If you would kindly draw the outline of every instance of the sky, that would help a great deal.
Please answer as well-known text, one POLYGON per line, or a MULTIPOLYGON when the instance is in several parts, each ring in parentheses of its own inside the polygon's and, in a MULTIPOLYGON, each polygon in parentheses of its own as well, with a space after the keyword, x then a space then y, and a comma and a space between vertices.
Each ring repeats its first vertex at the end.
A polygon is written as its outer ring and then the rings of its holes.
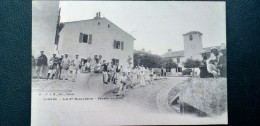
POLYGON ((82 20, 93 19, 96 15, 97 11, 101 13, 101 17, 105 17, 131 35, 137 39, 134 42, 134 49, 139 50, 143 48, 147 51, 150 51, 154 54, 162 55, 167 52, 168 49, 172 49, 172 51, 176 51, 183 50, 184 47, 182 34, 192 31, 199 31, 203 34, 202 39, 203 47, 218 46, 222 43, 226 44, 226 11, 225 2, 194 2, 152 1, 106 1, 60 1, 61 13, 61 22, 65 22, 82 20))

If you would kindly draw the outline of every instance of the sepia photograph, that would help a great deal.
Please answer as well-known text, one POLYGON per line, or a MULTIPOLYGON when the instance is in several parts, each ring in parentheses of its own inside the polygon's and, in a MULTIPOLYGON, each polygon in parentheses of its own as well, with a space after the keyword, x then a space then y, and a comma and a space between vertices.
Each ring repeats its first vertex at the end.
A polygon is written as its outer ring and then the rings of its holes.
POLYGON ((226 3, 222 1, 127 1, 42 1, 32 0, 32 35, 31 104, 31 125, 35 126, 112 125, 183 125, 228 124, 227 85, 226 28, 226 3))

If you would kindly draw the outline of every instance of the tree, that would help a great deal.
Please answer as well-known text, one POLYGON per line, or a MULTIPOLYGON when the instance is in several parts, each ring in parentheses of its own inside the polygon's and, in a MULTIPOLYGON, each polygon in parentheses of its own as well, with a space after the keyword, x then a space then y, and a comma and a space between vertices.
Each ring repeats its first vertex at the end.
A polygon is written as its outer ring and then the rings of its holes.
POLYGON ((183 63, 184 67, 187 68, 191 68, 192 69, 192 73, 193 75, 191 76, 194 76, 194 68, 196 68, 200 66, 200 61, 199 60, 195 60, 191 58, 189 58, 184 62, 183 63))
POLYGON ((137 50, 134 54, 134 66, 143 65, 145 67, 153 68, 157 68, 161 67, 161 63, 160 63, 162 58, 158 55, 156 55, 144 52, 138 51, 137 50))
POLYGON ((161 62, 161 66, 168 69, 175 68, 177 68, 178 64, 177 66, 177 62, 176 64, 171 58, 163 58, 163 60, 161 62))

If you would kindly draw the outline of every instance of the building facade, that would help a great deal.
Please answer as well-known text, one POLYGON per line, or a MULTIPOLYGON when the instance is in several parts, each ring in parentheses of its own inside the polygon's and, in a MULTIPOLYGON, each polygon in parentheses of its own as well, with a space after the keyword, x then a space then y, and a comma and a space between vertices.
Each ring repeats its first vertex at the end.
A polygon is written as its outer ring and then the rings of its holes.
POLYGON ((202 44, 202 33, 197 31, 193 31, 189 32, 185 34, 183 34, 184 42, 184 57, 189 58, 197 59, 201 59, 200 53, 203 49, 202 44))
POLYGON ((129 34, 124 31, 120 28, 104 17, 102 18, 100 17, 100 13, 97 13, 97 16, 92 19, 79 21, 69 22, 65 22, 63 27, 59 34, 59 39, 58 50, 59 54, 68 53, 69 57, 73 59, 77 53, 80 58, 92 58, 96 55, 101 55, 103 60, 110 62, 117 62, 121 65, 125 66, 128 65, 127 60, 128 56, 133 58, 134 48, 134 42, 135 38, 129 34))
MULTIPOLYGON (((183 61, 184 62, 189 58, 191 58, 195 60, 202 60, 202 57, 200 53, 204 50, 207 54, 208 58, 210 55, 210 51, 212 47, 209 47, 203 48, 202 39, 202 33, 198 31, 193 31, 183 34, 184 42, 184 50, 178 51, 173 51, 170 49, 168 49, 168 52, 162 55, 162 57, 169 58, 170 58, 179 66, 176 68, 172 68, 169 72, 173 75, 179 75, 183 74, 181 72, 186 69, 183 65, 183 61)), ((200 71, 199 68, 196 68, 194 69, 195 75, 199 75, 200 71)), ((218 49, 222 46, 225 46, 225 44, 221 44, 221 46, 214 46, 215 47, 218 49)))

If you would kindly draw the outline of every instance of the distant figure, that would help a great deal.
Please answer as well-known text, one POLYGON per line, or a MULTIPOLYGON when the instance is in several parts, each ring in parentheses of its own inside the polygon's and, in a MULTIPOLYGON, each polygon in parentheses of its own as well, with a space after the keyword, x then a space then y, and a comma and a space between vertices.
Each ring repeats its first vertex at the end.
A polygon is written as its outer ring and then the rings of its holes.
POLYGON ((107 70, 108 72, 106 60, 103 60, 103 65, 102 63, 103 70, 102 68, 103 72, 102 70, 103 74, 103 83, 107 84, 108 82, 107 81, 108 79, 107 70))
POLYGON ((207 66, 206 62, 207 58, 205 50, 204 49, 201 53, 201 55, 203 59, 201 62, 200 67, 199 65, 200 72, 200 76, 201 78, 205 78, 214 77, 213 74, 209 73, 207 70, 207 66))
MULTIPOLYGON (((151 70, 149 71, 150 73, 149 72, 150 80, 149 80, 150 84, 155 84, 153 83, 154 71, 153 71, 153 68, 151 68, 151 70)), ((148 70, 149 70, 149 69, 148 70)))
POLYGON ((216 79, 220 74, 220 71, 217 66, 217 65, 219 61, 219 59, 223 54, 218 52, 217 48, 213 47, 211 50, 211 54, 210 58, 206 61, 207 65, 207 71, 212 74, 213 74, 216 79))
POLYGON ((118 96, 123 95, 121 96, 125 96, 126 87, 128 83, 128 77, 127 77, 125 72, 123 72, 123 74, 120 79, 120 85, 118 93, 116 95, 118 96))
POLYGON ((76 53, 75 58, 72 63, 73 69, 73 73, 72 82, 75 82, 77 77, 78 71, 80 69, 80 65, 81 61, 78 57, 80 56, 77 54, 76 53))
POLYGON ((55 53, 54 53, 52 58, 50 58, 49 63, 49 69, 47 79, 49 79, 50 74, 51 76, 51 78, 52 80, 57 71, 58 58, 57 58, 55 53))
POLYGON ((226 72, 227 67, 226 62, 226 51, 225 47, 221 47, 220 50, 223 55, 219 58, 218 67, 220 71, 220 76, 223 77, 227 77, 227 70, 226 72))
POLYGON ((61 80, 61 76, 62 72, 61 74, 62 70, 62 66, 61 63, 64 56, 63 53, 60 58, 58 58, 57 68, 56 77, 57 78, 61 80))
POLYGON ((67 79, 68 81, 68 77, 69 71, 70 61, 68 57, 68 55, 69 54, 65 53, 65 57, 63 58, 61 63, 62 69, 62 74, 66 81, 67 79))
POLYGON ((97 73, 101 73, 102 72, 100 60, 96 60, 96 63, 94 68, 94 72, 97 73))
POLYGON ((36 69, 35 74, 38 79, 41 78, 43 78, 43 73, 44 71, 43 70, 46 65, 47 67, 47 58, 44 53, 44 51, 40 51, 41 55, 37 58, 36 59, 36 69))
POLYGON ((141 87, 145 87, 146 86, 145 81, 145 72, 142 70, 141 69, 140 76, 140 85, 141 87))
POLYGON ((87 71, 88 69, 88 72, 91 72, 91 63, 90 59, 87 59, 87 61, 84 65, 84 71, 87 71))
POLYGON ((114 76, 113 83, 116 84, 119 76, 120 70, 121 70, 118 63, 116 63, 115 68, 115 72, 114 76))

